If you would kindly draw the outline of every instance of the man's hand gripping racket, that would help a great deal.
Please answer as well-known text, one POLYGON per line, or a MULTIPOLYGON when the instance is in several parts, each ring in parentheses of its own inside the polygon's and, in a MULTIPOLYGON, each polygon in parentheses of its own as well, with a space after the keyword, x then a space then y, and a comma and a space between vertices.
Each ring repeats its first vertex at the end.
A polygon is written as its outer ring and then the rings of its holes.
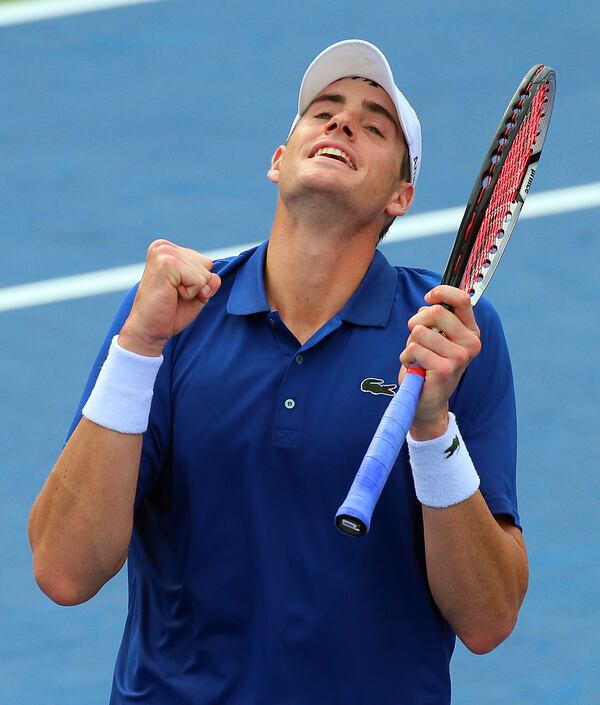
MULTIPOLYGON (((534 177, 547 132, 554 100, 556 80, 554 71, 547 66, 537 65, 529 70, 506 109, 477 178, 460 225, 441 283, 459 288, 469 293, 473 307, 489 283, 509 240, 534 177)), ((425 379, 425 369, 411 364, 400 387, 386 410, 345 500, 336 514, 336 527, 353 537, 368 533, 374 508, 412 423, 425 379)))

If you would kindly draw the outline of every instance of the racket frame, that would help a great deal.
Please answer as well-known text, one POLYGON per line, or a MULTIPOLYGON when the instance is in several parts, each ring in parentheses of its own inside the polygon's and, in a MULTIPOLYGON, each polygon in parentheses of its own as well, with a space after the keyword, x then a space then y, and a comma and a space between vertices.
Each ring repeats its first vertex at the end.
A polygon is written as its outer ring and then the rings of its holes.
POLYGON ((441 283, 460 288, 470 257, 488 206, 502 172, 502 168, 523 122, 531 111, 533 101, 539 90, 544 90, 543 84, 547 83, 546 106, 526 169, 523 181, 503 220, 502 233, 495 240, 495 251, 488 254, 488 265, 480 274, 481 280, 474 283, 470 301, 475 305, 490 281, 510 239, 535 174, 546 135, 554 101, 556 79, 554 70, 542 63, 532 67, 524 77, 504 113, 492 141, 472 190, 442 278, 441 283))

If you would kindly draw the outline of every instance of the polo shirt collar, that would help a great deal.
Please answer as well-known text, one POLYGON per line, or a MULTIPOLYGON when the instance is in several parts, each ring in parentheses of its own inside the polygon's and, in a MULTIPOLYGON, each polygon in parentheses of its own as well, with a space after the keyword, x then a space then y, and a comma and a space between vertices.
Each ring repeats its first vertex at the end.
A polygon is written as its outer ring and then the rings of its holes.
MULTIPOLYGON (((397 283, 397 271, 377 249, 367 271, 359 286, 339 314, 341 320, 357 325, 380 327, 385 327, 389 319, 397 283)), ((264 241, 253 253, 237 272, 228 301, 227 312, 235 315, 247 315, 270 311, 264 284, 264 266, 268 241, 264 241)))
POLYGON ((267 241, 260 244, 238 271, 235 278, 228 301, 227 309, 228 313, 236 315, 247 315, 270 311, 264 284, 264 265, 268 243, 267 241))
POLYGON ((379 250, 375 250, 375 254, 365 275, 359 286, 340 313, 340 317, 343 321, 357 325, 380 327, 386 326, 390 316, 398 279, 398 274, 396 270, 379 250))

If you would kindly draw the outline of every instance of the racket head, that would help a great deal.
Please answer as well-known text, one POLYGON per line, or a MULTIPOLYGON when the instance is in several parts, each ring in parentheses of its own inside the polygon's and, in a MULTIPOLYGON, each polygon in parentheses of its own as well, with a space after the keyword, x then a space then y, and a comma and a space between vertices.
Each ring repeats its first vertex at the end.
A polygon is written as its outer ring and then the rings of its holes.
POLYGON ((457 287, 469 292, 474 306, 487 287, 511 236, 534 177, 546 136, 554 102, 556 79, 553 69, 544 65, 535 65, 525 75, 504 113, 476 180, 458 231, 441 283, 457 287))

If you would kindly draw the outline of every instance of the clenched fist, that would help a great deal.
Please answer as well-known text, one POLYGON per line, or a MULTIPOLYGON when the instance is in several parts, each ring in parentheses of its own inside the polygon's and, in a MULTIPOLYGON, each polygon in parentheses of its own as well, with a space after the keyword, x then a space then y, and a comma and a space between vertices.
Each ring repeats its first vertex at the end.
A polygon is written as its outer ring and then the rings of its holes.
POLYGON ((208 301, 220 287, 221 281, 218 275, 211 272, 213 262, 207 257, 193 250, 181 247, 164 239, 158 239, 148 247, 145 269, 131 311, 121 330, 118 340, 120 346, 133 352, 149 356, 159 356, 169 338, 179 333, 195 320, 208 301))

